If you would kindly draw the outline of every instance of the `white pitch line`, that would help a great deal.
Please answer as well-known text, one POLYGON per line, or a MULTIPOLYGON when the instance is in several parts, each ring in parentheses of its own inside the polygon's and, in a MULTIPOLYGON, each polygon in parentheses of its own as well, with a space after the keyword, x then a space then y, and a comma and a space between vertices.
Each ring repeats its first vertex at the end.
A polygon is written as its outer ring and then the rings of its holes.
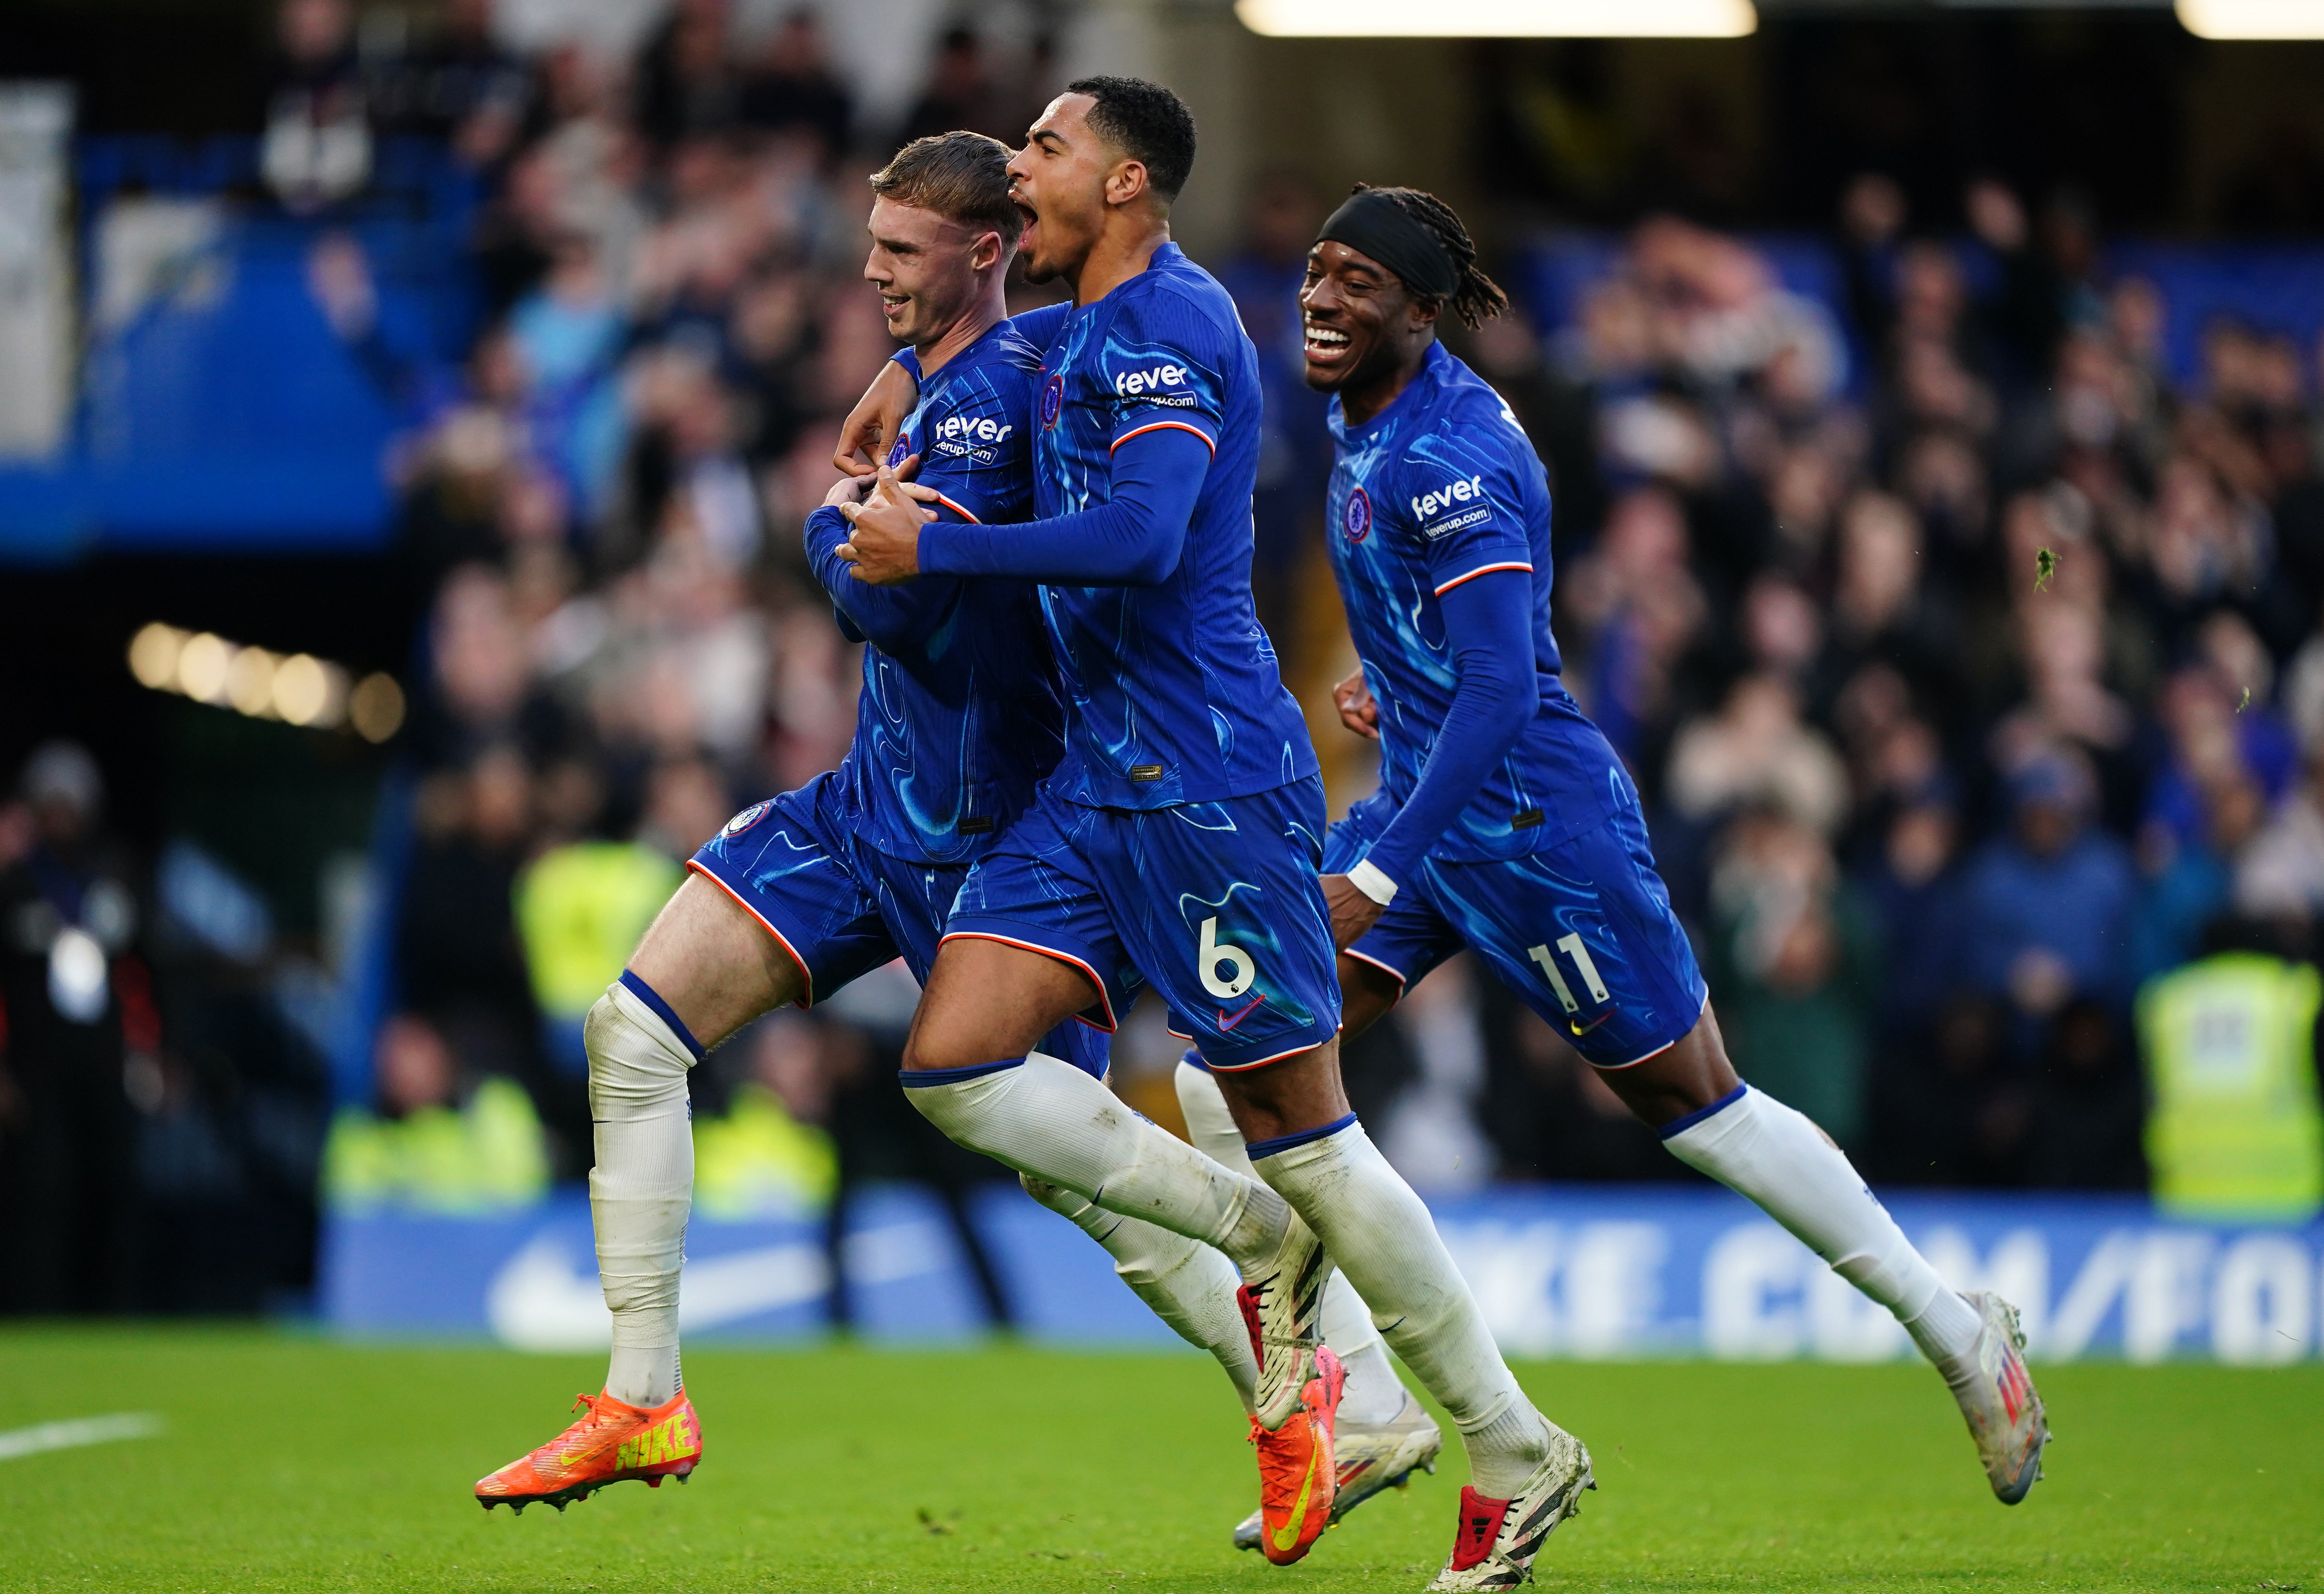
POLYGON ((55 1451, 146 1437, 160 1433, 165 1425, 157 1414, 147 1413, 122 1413, 81 1419, 50 1423, 0 1433, 0 1462, 55 1451))

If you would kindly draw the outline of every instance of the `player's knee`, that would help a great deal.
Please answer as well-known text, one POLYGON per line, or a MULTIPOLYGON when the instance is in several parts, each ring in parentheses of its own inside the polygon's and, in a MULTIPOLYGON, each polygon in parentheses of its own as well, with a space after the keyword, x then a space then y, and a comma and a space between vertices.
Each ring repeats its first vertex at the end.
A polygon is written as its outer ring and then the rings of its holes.
POLYGON ((993 1048, 964 1044, 964 1037, 938 1024, 916 1024, 903 1051, 902 1066, 907 1073, 971 1067, 995 1060, 993 1048))
POLYGON ((990 1153, 1001 1129, 995 1119, 1000 1108, 1000 1094, 1007 1089, 1002 1076, 989 1074, 940 1083, 915 1083, 913 1075, 931 1071, 907 1066, 903 1077, 906 1098, 921 1114, 955 1143, 973 1150, 990 1153))
POLYGON ((688 1060, 666 1042, 651 1035, 624 1010, 611 989, 594 1004, 585 1018, 583 1033, 589 1073, 589 1097, 594 1115, 604 1117, 622 1108, 635 1108, 685 1093, 688 1060))

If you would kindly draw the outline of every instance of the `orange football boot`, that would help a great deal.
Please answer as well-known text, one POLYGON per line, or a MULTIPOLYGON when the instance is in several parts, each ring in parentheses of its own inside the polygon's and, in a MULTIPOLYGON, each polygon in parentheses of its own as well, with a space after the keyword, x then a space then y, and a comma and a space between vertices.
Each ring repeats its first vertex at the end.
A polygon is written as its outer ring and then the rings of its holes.
POLYGON ((1345 1371, 1336 1355, 1324 1346, 1315 1350, 1317 1375, 1303 1387, 1301 1406, 1278 1429, 1269 1433, 1253 1417, 1250 1438, 1257 1449, 1260 1480, 1261 1550, 1270 1563, 1287 1566, 1302 1559, 1331 1522, 1338 1481, 1333 1442, 1336 1413, 1344 1389, 1345 1371))
POLYGON ((668 1402, 650 1409, 628 1405, 604 1394, 577 1396, 576 1407, 587 1406, 587 1414, 556 1438, 478 1482, 475 1492, 484 1510, 506 1502, 517 1515, 530 1503, 549 1503, 559 1510, 609 1484, 639 1479, 657 1488, 667 1476, 684 1483, 697 1465, 703 1450, 698 1418, 683 1388, 668 1402))

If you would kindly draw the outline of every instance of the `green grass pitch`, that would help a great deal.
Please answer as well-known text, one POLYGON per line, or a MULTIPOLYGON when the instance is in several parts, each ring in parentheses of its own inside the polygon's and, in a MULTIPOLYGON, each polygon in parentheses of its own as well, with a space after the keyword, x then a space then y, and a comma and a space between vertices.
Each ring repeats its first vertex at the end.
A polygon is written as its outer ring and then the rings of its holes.
MULTIPOLYGON (((1462 1464, 1369 1504, 1296 1569, 1276 1571, 1226 1542, 1256 1487, 1239 1414, 1216 1372, 1196 1357, 1064 1353, 1009 1347, 954 1352, 699 1350, 687 1367, 706 1432, 706 1461, 690 1488, 622 1485, 569 1510, 482 1513, 468 1494, 473 1479, 554 1433, 573 1391, 595 1386, 603 1361, 462 1349, 362 1349, 260 1331, 69 1326, 0 1330, 0 1430, 126 1410, 161 1414, 165 1435, 0 1461, 0 1589, 243 1591, 280 1589, 1111 1590, 1418 1589, 1448 1547, 1462 1464)), ((1593 1446, 1601 1488, 1544 1554, 1541 1585, 1572 1589, 2324 1589, 2324 1371, 2089 1366, 2040 1369, 2058 1431, 2047 1481, 2014 1511, 1990 1499, 1953 1406, 1926 1368, 1553 1363, 1521 1369, 1536 1399, 1593 1446)))

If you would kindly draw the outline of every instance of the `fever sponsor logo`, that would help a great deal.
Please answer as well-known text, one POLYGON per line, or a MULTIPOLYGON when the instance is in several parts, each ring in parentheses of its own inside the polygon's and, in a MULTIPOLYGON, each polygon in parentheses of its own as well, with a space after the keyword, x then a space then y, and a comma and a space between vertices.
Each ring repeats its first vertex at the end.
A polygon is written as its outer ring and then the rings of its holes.
POLYGON ((1413 498, 1410 502, 1411 511, 1416 519, 1424 521, 1438 511, 1450 508, 1456 502, 1464 503, 1484 498, 1480 474, 1463 481, 1454 482, 1434 491, 1413 498))
POLYGON ((1184 385, 1187 373, 1185 367, 1173 364, 1164 364, 1147 369, 1119 373, 1114 377, 1113 387, 1116 393, 1125 397, 1154 392, 1184 385))
POLYGON ((945 418, 935 430, 937 439, 988 443, 1004 440, 1013 433, 1013 426, 997 422, 991 419, 954 415, 945 418))

